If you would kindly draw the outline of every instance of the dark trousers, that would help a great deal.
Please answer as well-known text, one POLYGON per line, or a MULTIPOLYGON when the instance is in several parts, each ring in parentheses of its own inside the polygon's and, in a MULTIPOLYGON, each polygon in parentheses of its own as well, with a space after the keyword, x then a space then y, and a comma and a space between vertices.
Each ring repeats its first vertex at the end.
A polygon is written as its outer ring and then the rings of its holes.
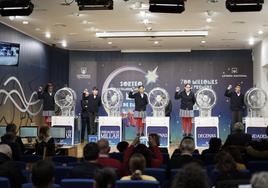
POLYGON ((97 127, 95 123, 95 119, 97 114, 96 112, 91 112, 89 113, 90 127, 90 134, 92 135, 96 135, 97 133, 97 127))
POLYGON ((235 123, 238 122, 242 122, 242 111, 232 111, 232 118, 231 125, 230 130, 231 128, 231 133, 233 133, 233 128, 235 123))
POLYGON ((87 135, 91 134, 90 133, 90 118, 88 117, 82 117, 82 124, 81 137, 81 141, 84 141, 85 133, 85 129, 87 129, 87 135))

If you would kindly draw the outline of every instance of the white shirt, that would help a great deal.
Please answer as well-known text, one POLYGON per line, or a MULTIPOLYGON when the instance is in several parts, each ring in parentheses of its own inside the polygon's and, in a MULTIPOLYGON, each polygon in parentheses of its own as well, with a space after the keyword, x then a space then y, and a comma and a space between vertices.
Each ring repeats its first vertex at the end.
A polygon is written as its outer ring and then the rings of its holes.
POLYGON ((140 93, 141 97, 142 99, 144 95, 143 93, 140 93))

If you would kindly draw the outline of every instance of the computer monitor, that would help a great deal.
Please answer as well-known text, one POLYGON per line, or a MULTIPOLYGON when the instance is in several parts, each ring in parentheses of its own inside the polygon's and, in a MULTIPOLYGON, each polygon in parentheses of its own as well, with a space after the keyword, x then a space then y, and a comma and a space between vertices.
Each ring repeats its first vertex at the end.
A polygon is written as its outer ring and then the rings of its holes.
POLYGON ((4 125, 0 125, 0 137, 4 136, 6 132, 6 126, 4 125))
POLYGON ((38 127, 36 126, 22 126, 21 128, 20 126, 19 135, 21 138, 33 138, 37 137, 38 129, 38 127))
POLYGON ((56 126, 52 127, 51 127, 50 131, 50 135, 54 138, 59 139, 65 139, 66 137, 66 128, 64 127, 60 127, 58 126, 54 127, 56 126))

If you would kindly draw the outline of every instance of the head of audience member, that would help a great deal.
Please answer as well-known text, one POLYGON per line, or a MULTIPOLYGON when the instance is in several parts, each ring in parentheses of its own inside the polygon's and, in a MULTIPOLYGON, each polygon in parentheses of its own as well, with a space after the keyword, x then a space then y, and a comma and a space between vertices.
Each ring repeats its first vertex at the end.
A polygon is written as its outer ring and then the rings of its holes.
POLYGON ((213 150, 214 151, 219 151, 222 145, 222 142, 220 138, 211 138, 209 142, 209 149, 213 150))
POLYGON ((191 90, 191 84, 188 83, 184 85, 184 88, 185 92, 190 92, 191 90))
POLYGON ((50 93, 54 92, 53 91, 53 84, 52 83, 48 83, 46 86, 44 91, 50 93))
POLYGON ((88 89, 86 88, 85 88, 82 95, 83 99, 84 97, 88 97, 89 95, 88 89))
POLYGON ((129 144, 129 143, 125 141, 122 141, 118 143, 117 146, 117 150, 121 153, 122 153, 128 148, 129 144))
POLYGON ((104 168, 97 171, 96 172, 94 178, 95 182, 94 184, 94 188, 115 188, 116 186, 116 175, 114 171, 110 168, 104 168))
POLYGON ((268 182, 268 172, 261 172, 253 174, 252 179, 251 177, 250 183, 252 187, 253 188, 267 188, 268 182))
POLYGON ((234 125, 233 129, 235 133, 244 133, 244 126, 242 122, 236 122, 234 125))
POLYGON ((102 155, 108 155, 110 151, 109 141, 106 139, 101 139, 97 142, 99 149, 99 154, 102 155))
POLYGON ((236 146, 229 146, 223 149, 230 154, 233 158, 236 163, 244 163, 243 160, 242 155, 239 148, 236 146))
POLYGON ((97 87, 93 87, 92 90, 92 94, 95 96, 99 95, 98 94, 98 88, 97 87))
POLYGON ((184 137, 181 142, 180 145, 180 150, 182 155, 187 154, 185 155, 189 154, 187 155, 192 155, 192 153, 193 153, 195 149, 195 145, 194 140, 192 137, 184 137))
POLYGON ((208 188, 208 178, 201 166, 196 163, 190 163, 186 165, 176 174, 176 175, 173 180, 171 188, 208 188))
POLYGON ((10 159, 12 159, 12 151, 9 145, 5 144, 0 144, 0 153, 4 155, 10 159))
POLYGON ((151 143, 154 141, 157 146, 160 146, 160 136, 156 133, 150 133, 148 138, 149 140, 149 146, 151 146, 151 143))
POLYGON ((34 188, 52 188, 54 181, 54 167, 52 162, 47 160, 41 160, 33 164, 32 169, 32 174, 31 178, 32 182, 34 188))
POLYGON ((11 124, 7 124, 6 129, 6 133, 11 133, 15 135, 16 137, 16 128, 17 128, 15 124, 13 123, 9 123, 11 124))
POLYGON ((44 126, 40 126, 39 129, 38 136, 39 140, 44 141, 48 141, 46 140, 50 137, 49 132, 50 128, 46 125, 42 125, 44 126))
POLYGON ((142 85, 139 85, 138 88, 138 92, 140 93, 144 93, 145 89, 146 88, 142 85))
POLYGON ((132 175, 131 176, 131 180, 140 180, 142 179, 141 176, 143 174, 144 170, 146 167, 146 161, 143 155, 139 153, 136 153, 132 155, 129 161, 129 168, 132 175))
POLYGON ((135 147, 134 152, 134 153, 138 153, 144 156, 146 163, 146 167, 151 167, 151 165, 152 157, 151 152, 147 146, 143 144, 139 144, 135 147))
POLYGON ((232 173, 237 172, 236 163, 232 156, 228 152, 224 151, 222 151, 218 153, 217 154, 215 158, 216 163, 216 167, 222 175, 223 174, 228 174, 232 173))
POLYGON ((91 142, 89 143, 84 146, 83 153, 84 159, 89 162, 96 163, 99 156, 99 153, 100 151, 97 143, 91 142))
POLYGON ((240 93, 241 91, 241 85, 239 84, 238 83, 235 87, 235 91, 236 93, 240 93))

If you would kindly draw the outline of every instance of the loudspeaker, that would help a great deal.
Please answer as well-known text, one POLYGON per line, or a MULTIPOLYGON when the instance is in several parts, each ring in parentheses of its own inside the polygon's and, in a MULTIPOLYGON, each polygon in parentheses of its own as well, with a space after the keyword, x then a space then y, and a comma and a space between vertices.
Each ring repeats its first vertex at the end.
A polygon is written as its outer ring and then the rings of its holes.
POLYGON ((31 0, 0 0, 0 12, 1 16, 29 16, 32 12, 34 8, 34 6, 31 2, 31 0))
POLYGON ((152 12, 169 13, 181 13, 185 10, 184 3, 185 0, 150 0, 149 3, 149 11, 152 12))
POLYGON ((226 8, 231 12, 246 12, 261 11, 262 9, 262 5, 264 2, 264 0, 226 0, 226 8))

